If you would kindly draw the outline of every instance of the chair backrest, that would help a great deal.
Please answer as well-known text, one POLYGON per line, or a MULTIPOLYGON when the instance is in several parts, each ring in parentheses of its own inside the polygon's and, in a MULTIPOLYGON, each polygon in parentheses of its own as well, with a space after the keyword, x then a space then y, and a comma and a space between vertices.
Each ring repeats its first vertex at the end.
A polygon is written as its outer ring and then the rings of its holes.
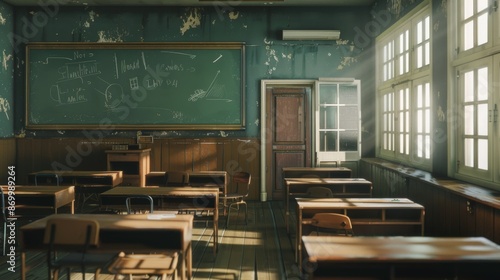
POLYGON ((126 198, 126 204, 127 214, 131 214, 134 210, 134 212, 138 210, 147 210, 150 212, 148 213, 153 213, 154 209, 154 203, 153 198, 149 195, 134 195, 136 196, 131 196, 126 198), (142 200, 142 202, 146 202, 146 204, 142 203, 132 203, 133 201, 137 202, 137 200, 142 200))
POLYGON ((49 249, 70 250, 78 250, 84 252, 90 247, 97 247, 99 243, 99 225, 97 221, 90 219, 85 219, 65 217, 53 217, 48 220, 46 225, 44 237, 44 244, 49 245, 49 249))
POLYGON ((251 182, 251 175, 250 173, 241 171, 242 172, 237 172, 232 175, 232 182, 236 184, 236 192, 245 195, 243 196, 248 196, 251 182), (246 189, 243 190, 239 189, 242 187, 246 189))
POLYGON ((169 171, 165 173, 166 179, 165 178, 166 184, 166 186, 187 186, 189 183, 189 174, 188 172, 180 171, 169 171))
POLYGON ((312 186, 314 187, 309 187, 306 193, 307 198, 308 197, 315 198, 320 198, 324 197, 329 198, 333 197, 333 193, 332 190, 326 187, 318 186, 312 186))
POLYGON ((335 213, 316 213, 312 218, 311 224, 316 228, 316 234, 318 235, 321 233, 341 235, 351 236, 354 235, 352 225, 350 218, 346 215, 335 213))

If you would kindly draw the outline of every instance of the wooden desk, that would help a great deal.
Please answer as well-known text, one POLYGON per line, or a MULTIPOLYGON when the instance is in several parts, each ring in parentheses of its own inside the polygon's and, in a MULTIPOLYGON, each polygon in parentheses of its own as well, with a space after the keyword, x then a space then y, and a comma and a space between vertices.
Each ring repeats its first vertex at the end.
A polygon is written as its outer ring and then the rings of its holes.
POLYGON ((38 185, 45 185, 49 184, 56 185, 55 178, 57 176, 59 180, 59 185, 74 185, 76 193, 78 207, 82 209, 87 201, 91 198, 97 198, 97 194, 105 191, 117 186, 123 182, 123 171, 64 171, 44 170, 38 172, 32 173, 28 175, 28 179, 31 184, 38 182, 38 185))
POLYGON ((136 187, 117 187, 100 194, 100 205, 102 210, 111 209, 115 209, 126 210, 125 201, 127 197, 137 195, 150 195, 153 199, 157 209, 168 210, 204 210, 213 211, 214 247, 214 254, 216 254, 218 247, 218 222, 219 188, 183 187, 146 187, 142 188, 136 187))
MULTIPOLYGON (((219 188, 220 192, 220 196, 227 194, 228 176, 227 171, 195 171, 193 172, 189 172, 189 185, 193 187, 215 187, 219 188)), ((146 174, 146 186, 160 186, 165 185, 165 177, 166 171, 154 171, 146 174)))
POLYGON ((343 167, 283 167, 282 170, 282 178, 299 178, 308 177, 329 178, 349 178, 353 175, 351 169, 343 167))
MULTIPOLYGON (((57 214, 58 217, 69 217, 77 219, 94 219, 99 223, 100 229, 100 246, 94 250, 106 252, 121 252, 119 251, 144 253, 157 252, 157 243, 159 239, 168 239, 172 250, 176 250, 180 252, 182 261, 180 262, 182 279, 191 278, 192 272, 192 250, 191 246, 193 215, 153 215, 147 214, 133 215, 77 214, 73 215, 69 214, 57 214)), ((21 253, 21 279, 26 279, 26 251, 45 251, 46 247, 43 243, 43 238, 47 220, 54 216, 52 215, 21 227, 19 233, 19 238, 21 253)))
MULTIPOLYGON (((38 178, 38 184, 46 184, 47 180, 51 180, 48 176, 58 176, 60 181, 58 185, 86 186, 106 186, 113 187, 118 185, 123 182, 123 171, 65 171, 43 170, 44 171, 35 172, 28 175, 28 180, 30 184, 35 185, 35 178, 39 177, 38 178)), ((57 184, 51 181, 50 184, 55 185, 57 184)))
POLYGON ((285 212, 286 216, 285 219, 287 232, 289 232, 290 202, 290 196, 303 196, 307 193, 307 189, 314 186, 321 186, 329 188, 332 190, 334 197, 349 197, 353 198, 358 197, 372 197, 372 183, 362 178, 285 178, 285 212))
POLYGON ((338 213, 347 215, 351 220, 355 236, 364 235, 407 236, 424 234, 424 222, 425 210, 423 206, 405 198, 323 198, 319 199, 309 198, 296 198, 297 204, 297 226, 295 250, 296 254, 296 260, 299 264, 302 259, 301 237, 310 233, 311 229, 310 223, 312 216, 316 213, 338 213))
POLYGON ((74 214, 75 186, 33 186, 17 185, 13 193, 9 193, 9 186, 1 186, 6 200, 7 201, 9 195, 12 195, 15 199, 15 205, 16 211, 24 209, 38 211, 42 209, 48 209, 57 214, 59 208, 66 206, 70 206, 70 212, 74 214))
POLYGON ((345 237, 319 236, 303 236, 302 239, 307 257, 306 271, 310 273, 310 279, 346 279, 347 277, 369 279, 497 279, 500 274, 500 246, 482 237, 449 238, 445 237, 345 237))

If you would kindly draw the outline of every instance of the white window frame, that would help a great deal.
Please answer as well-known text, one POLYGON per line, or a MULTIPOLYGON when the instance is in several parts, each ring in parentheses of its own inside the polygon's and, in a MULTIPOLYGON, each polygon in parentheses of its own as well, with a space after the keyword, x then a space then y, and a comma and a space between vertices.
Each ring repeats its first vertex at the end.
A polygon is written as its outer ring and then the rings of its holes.
POLYGON ((316 153, 315 166, 320 166, 324 164, 330 164, 334 163, 338 165, 338 163, 346 161, 358 161, 361 157, 361 89, 360 80, 348 79, 343 82, 341 78, 339 81, 317 81, 315 86, 314 105, 315 110, 314 125, 315 151, 316 153), (320 133, 325 130, 320 127, 320 102, 319 97, 321 93, 320 86, 325 85, 337 86, 338 89, 337 94, 337 103, 331 104, 335 107, 339 108, 348 106, 357 107, 357 129, 343 129, 340 124, 342 121, 342 114, 337 110, 337 125, 335 129, 326 129, 340 133, 347 131, 353 131, 357 130, 357 151, 340 151, 340 137, 337 137, 336 151, 321 151, 319 141, 321 141, 320 133), (344 85, 352 86, 356 87, 356 95, 357 104, 344 104, 339 102, 340 92, 340 87, 344 85))
MULTIPOLYGON (((377 83, 377 138, 376 153, 378 157, 399 162, 426 170, 432 170, 432 154, 425 156, 419 156, 423 150, 419 150, 419 143, 415 140, 420 136, 427 138, 425 153, 432 151, 432 141, 429 140, 432 127, 428 128, 427 133, 417 133, 417 127, 416 86, 424 81, 428 82, 430 89, 432 56, 431 49, 432 35, 431 1, 424 1, 413 12, 405 16, 380 36, 377 39, 376 47, 377 51, 377 66, 378 72, 377 83), (394 42, 394 49, 395 63, 394 61, 394 78, 384 80, 384 63, 383 48, 390 42, 394 42), (386 111, 388 104, 384 104, 388 94, 392 94, 394 108, 390 112, 386 111), (428 58, 419 66, 417 62, 418 48, 422 48, 421 57, 428 58), (408 50, 409 57, 405 57, 405 64, 399 60, 402 49, 408 50), (401 37, 402 33, 407 38, 409 47, 401 48, 401 37), (424 36, 418 36, 418 26, 423 31, 423 25, 427 28, 424 36), (387 137, 394 140, 392 147, 386 147, 389 143, 387 137), (399 71, 402 66, 407 67, 408 71, 399 71), (390 123, 394 124, 392 128, 386 127, 390 123), (402 90, 405 95, 400 95, 402 90), (392 116, 393 120, 388 120, 392 116)), ((432 106, 432 100, 429 100, 428 106, 432 106)))
MULTIPOLYGON (((500 101, 500 13, 497 7, 497 1, 489 1, 487 10, 488 20, 487 43, 476 46, 466 51, 461 50, 463 39, 463 29, 460 14, 464 9, 462 5, 465 1, 475 4, 477 0, 459 0, 449 2, 448 19, 449 30, 448 39, 449 66, 448 93, 449 110, 448 117, 448 132, 450 136, 448 173, 452 177, 487 187, 500 190, 500 160, 498 156, 500 152, 500 138, 498 112, 500 101), (473 71, 487 66, 488 71, 487 86, 477 92, 488 92, 488 97, 486 101, 464 100, 464 78, 464 74, 469 71, 473 71), (464 162, 466 158, 465 149, 465 137, 474 142, 473 151, 474 155, 473 166, 467 166, 464 162), (477 157, 479 148, 484 149, 486 145, 488 151, 486 156, 482 153, 483 158, 487 156, 487 169, 480 168, 477 157), (464 128, 466 120, 474 124, 473 134, 467 134, 464 128), (478 130, 478 123, 488 123, 483 129, 487 128, 487 136, 482 135, 478 130), (465 116, 465 105, 475 109, 471 116, 465 116), (479 139, 486 139, 489 144, 483 145, 478 144, 479 139), (482 112, 483 122, 479 119, 482 112)), ((476 86, 480 83, 476 80, 476 86)))

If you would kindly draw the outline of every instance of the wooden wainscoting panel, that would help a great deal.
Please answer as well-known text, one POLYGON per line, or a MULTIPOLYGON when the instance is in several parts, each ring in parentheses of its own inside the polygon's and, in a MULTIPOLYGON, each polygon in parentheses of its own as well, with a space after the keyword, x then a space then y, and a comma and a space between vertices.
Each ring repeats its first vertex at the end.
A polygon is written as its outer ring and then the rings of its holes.
MULTIPOLYGON (((0 141, 0 154, 2 155, 0 158, 0 184, 8 184, 8 176, 9 166, 14 166, 14 170, 17 175, 17 167, 15 153, 16 155, 16 143, 15 138, 2 138, 0 141)), ((17 184, 17 177, 15 182, 17 184)))

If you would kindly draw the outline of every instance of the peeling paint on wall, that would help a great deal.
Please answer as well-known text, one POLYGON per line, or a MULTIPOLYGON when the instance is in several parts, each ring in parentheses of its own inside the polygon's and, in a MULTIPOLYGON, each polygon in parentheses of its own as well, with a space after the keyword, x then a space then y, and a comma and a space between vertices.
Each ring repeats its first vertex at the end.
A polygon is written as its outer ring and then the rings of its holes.
POLYGON ((1 96, 0 97, 0 112, 4 112, 7 120, 9 120, 9 113, 11 110, 10 104, 9 101, 1 96))
POLYGON ((1 25, 5 25, 6 24, 6 20, 0 12, 0 23, 1 25))
POLYGON ((7 62, 11 59, 12 59, 12 54, 7 55, 6 52, 5 48, 3 51, 3 56, 2 65, 4 69, 4 70, 8 70, 8 66, 7 62))
POLYGON ((183 24, 180 29, 182 36, 186 32, 192 28, 195 28, 201 25, 201 10, 198 8, 190 8, 186 14, 184 16, 186 17, 181 17, 182 21, 183 19, 183 24))
POLYGON ((266 39, 268 38, 264 38, 264 44, 266 45, 265 50, 266 48, 267 61, 266 59, 265 65, 268 66, 268 74, 272 74, 276 69, 276 65, 278 64, 279 60, 278 55, 277 57, 275 49, 272 48, 273 42, 268 40, 266 39))
POLYGON ((109 34, 112 32, 108 31, 102 31, 102 30, 98 32, 98 34, 99 38, 97 42, 123 42, 123 38, 127 33, 128 32, 119 33, 117 30, 116 35, 109 34))
MULTIPOLYGON (((400 17, 400 15, 403 9, 404 9, 403 4, 403 0, 387 0, 387 6, 390 12, 398 17, 400 17)), ((414 0, 406 0, 408 1, 404 1, 408 4, 412 4, 416 1, 414 0)))
POLYGON ((95 11, 90 11, 89 14, 89 18, 86 22, 85 20, 84 26, 85 28, 89 28, 92 22, 93 23, 95 21, 95 17, 99 15, 94 12, 95 11))
POLYGON ((337 48, 342 48, 345 50, 341 52, 345 54, 347 54, 341 58, 341 61, 337 68, 337 70, 343 70, 345 67, 350 66, 355 63, 359 61, 358 60, 355 54, 355 49, 356 51, 355 45, 348 40, 344 40, 340 39, 336 41, 337 45, 337 48))
POLYGON ((228 14, 229 18, 229 19, 234 20, 238 19, 239 15, 239 12, 236 12, 232 11, 228 14))

